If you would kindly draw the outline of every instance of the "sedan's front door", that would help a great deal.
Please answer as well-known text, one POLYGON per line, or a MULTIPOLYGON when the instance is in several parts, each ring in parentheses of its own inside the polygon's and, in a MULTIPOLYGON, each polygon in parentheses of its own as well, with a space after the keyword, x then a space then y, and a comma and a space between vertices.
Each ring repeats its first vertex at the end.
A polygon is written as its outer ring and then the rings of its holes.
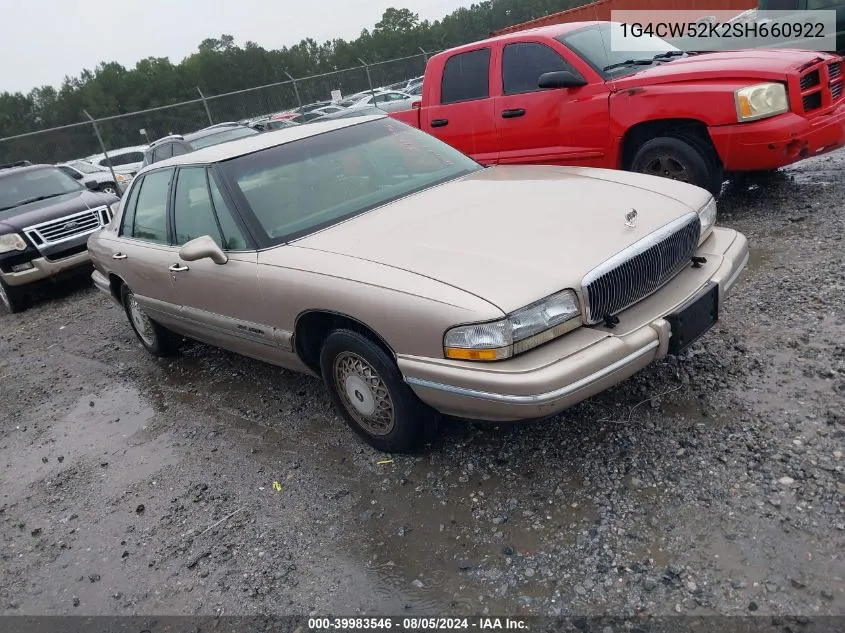
POLYGON ((210 236, 229 258, 225 264, 216 264, 210 259, 183 261, 175 254, 170 263, 176 297, 181 306, 180 315, 189 336, 245 355, 272 361, 277 357, 278 345, 272 325, 261 321, 262 312, 257 279, 257 254, 247 237, 247 233, 228 208, 214 179, 205 167, 185 167, 178 170, 173 207, 173 226, 177 247, 202 236, 210 236))
POLYGON ((171 273, 168 269, 178 250, 170 244, 167 225, 167 205, 171 182, 176 171, 172 168, 149 172, 134 183, 125 205, 118 237, 112 243, 110 269, 125 282, 149 317, 169 327, 179 328, 179 307, 175 299, 171 273))

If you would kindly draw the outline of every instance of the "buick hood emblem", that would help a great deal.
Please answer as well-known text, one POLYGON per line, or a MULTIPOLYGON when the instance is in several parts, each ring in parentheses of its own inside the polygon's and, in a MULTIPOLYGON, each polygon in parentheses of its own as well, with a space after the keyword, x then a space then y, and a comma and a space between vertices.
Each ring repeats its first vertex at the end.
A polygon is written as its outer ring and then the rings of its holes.
POLYGON ((637 224, 637 220, 638 214, 637 210, 633 208, 625 214, 626 226, 630 228, 634 228, 637 224))

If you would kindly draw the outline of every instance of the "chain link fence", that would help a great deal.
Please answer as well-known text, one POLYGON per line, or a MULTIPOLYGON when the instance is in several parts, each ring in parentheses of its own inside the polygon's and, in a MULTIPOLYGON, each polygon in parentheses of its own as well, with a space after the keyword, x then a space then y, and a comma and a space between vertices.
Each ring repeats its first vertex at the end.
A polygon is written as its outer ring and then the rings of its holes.
MULTIPOLYGON (((170 134, 185 134, 216 123, 242 120, 276 113, 314 102, 330 100, 335 89, 345 96, 402 82, 422 75, 428 58, 432 53, 421 52, 417 55, 381 62, 368 63, 365 59, 357 67, 301 78, 292 77, 286 81, 218 95, 205 95, 197 88, 197 99, 165 106, 99 118, 0 139, 0 163, 28 160, 34 163, 56 163, 89 157, 104 152, 96 133, 101 135, 103 144, 108 152, 128 147, 144 146, 157 139, 170 134)), ((80 118, 88 116, 83 111, 80 118)))

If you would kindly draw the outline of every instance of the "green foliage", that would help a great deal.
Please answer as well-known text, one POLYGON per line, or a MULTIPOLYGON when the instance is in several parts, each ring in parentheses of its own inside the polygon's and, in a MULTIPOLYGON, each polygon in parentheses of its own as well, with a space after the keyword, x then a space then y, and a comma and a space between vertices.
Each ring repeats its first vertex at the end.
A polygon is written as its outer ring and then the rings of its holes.
MULTIPOLYGON (((48 86, 33 89, 29 94, 0 92, 0 138, 83 121, 83 109, 96 118, 128 113, 198 99, 198 86, 206 96, 221 95, 253 87, 287 81, 286 71, 297 79, 361 66, 359 58, 371 63, 418 55, 421 49, 435 51, 487 37, 492 30, 583 4, 583 0, 486 0, 455 11, 437 22, 420 21, 418 15, 407 9, 388 8, 371 32, 364 28, 359 37, 349 42, 340 39, 319 43, 309 38, 295 45, 269 51, 250 41, 239 47, 230 34, 201 41, 196 52, 175 65, 168 58, 143 58, 132 70, 114 62, 103 62, 93 70, 83 70, 78 77, 66 77, 59 89, 48 86)), ((102 125, 106 144, 112 147, 140 144, 139 129, 144 127, 151 138, 173 132, 187 132, 207 124, 207 116, 201 102, 138 116, 112 120, 102 125)), ((0 161, 19 159, 58 161, 100 152, 89 125, 84 126, 47 135, 37 135, 0 143, 0 161)), ((272 91, 257 91, 211 101, 214 119, 219 122, 296 106, 295 92, 288 86, 272 91)), ((346 94, 368 88, 364 70, 354 70, 319 79, 309 79, 298 83, 303 101, 328 98, 330 90, 338 87, 346 94)), ((371 67, 374 83, 381 85, 398 81, 423 73, 422 58, 371 67)))

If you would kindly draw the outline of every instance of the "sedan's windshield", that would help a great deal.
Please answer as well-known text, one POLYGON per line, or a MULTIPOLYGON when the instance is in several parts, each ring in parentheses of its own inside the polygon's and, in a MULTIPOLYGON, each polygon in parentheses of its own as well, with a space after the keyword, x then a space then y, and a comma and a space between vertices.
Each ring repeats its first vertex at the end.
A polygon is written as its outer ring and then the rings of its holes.
POLYGON ((278 244, 303 236, 397 199, 481 169, 481 165, 432 136, 390 119, 366 122, 277 146, 222 163, 221 168, 240 202, 252 216, 256 230, 271 244, 278 244))
POLYGON ((630 30, 626 33, 621 23, 615 22, 607 22, 597 25, 583 28, 556 38, 575 52, 598 71, 613 76, 634 72, 660 60, 682 55, 681 50, 661 38, 641 33, 636 37, 632 36, 630 30))
POLYGON ((22 171, 18 173, 5 175, 0 180, 0 211, 4 210, 39 200, 55 197, 85 189, 78 182, 57 168, 49 168, 45 168, 22 171))
POLYGON ((219 144, 225 142, 257 134, 257 131, 247 127, 237 127, 217 133, 207 135, 188 142, 194 150, 219 144))

